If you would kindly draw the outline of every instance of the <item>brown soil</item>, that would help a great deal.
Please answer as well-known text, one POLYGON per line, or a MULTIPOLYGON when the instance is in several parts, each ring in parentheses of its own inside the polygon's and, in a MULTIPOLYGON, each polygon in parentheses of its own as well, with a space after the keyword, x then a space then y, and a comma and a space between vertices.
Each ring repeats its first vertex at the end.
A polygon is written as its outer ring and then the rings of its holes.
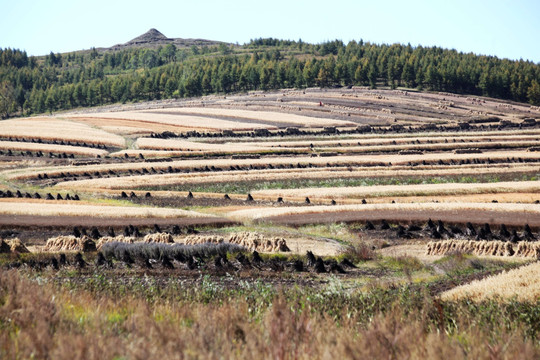
POLYGON ((492 225, 496 225, 505 224, 511 226, 523 226, 526 222, 532 227, 540 228, 540 219, 537 214, 521 213, 506 213, 490 211, 482 211, 482 212, 464 209, 458 212, 454 211, 417 211, 395 210, 385 210, 363 211, 359 212, 353 211, 345 211, 337 213, 328 213, 306 214, 278 216, 265 218, 259 221, 294 226, 308 224, 349 222, 359 222, 368 220, 373 221, 382 220, 412 222, 424 222, 430 218, 434 220, 442 220, 448 223, 454 223, 463 224, 469 222, 476 224, 481 224, 488 223, 492 225))

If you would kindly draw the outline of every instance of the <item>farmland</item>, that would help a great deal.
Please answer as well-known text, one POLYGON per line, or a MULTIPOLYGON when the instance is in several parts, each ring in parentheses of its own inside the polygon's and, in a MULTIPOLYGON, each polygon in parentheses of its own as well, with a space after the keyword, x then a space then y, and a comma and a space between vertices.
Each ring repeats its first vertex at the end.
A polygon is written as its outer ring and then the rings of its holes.
POLYGON ((0 122, 0 296, 0 357, 98 358, 105 353, 112 358, 194 357, 199 358, 325 358, 331 353, 346 358, 445 358, 537 358, 540 353, 540 324, 538 288, 540 239, 540 111, 523 103, 445 93, 351 87, 339 89, 292 89, 111 105, 0 122))

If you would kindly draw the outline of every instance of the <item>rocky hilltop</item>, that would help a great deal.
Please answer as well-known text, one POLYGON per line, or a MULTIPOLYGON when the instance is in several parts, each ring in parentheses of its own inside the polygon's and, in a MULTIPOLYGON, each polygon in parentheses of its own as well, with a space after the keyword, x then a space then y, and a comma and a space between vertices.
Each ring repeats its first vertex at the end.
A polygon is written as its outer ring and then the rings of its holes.
POLYGON ((190 47, 194 45, 198 46, 209 45, 220 45, 222 42, 210 40, 200 39, 169 38, 155 28, 152 28, 145 33, 123 44, 117 44, 105 50, 120 50, 135 47, 147 47, 152 48, 169 44, 173 44, 178 47, 190 47))

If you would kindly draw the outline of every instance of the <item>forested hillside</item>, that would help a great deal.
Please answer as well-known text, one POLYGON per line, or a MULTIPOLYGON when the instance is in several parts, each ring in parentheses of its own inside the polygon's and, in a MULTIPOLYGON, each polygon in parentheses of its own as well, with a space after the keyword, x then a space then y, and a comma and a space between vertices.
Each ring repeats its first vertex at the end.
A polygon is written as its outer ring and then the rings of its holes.
POLYGON ((346 44, 338 40, 315 45, 297 41, 286 41, 274 39, 258 39, 242 46, 205 46, 182 49, 169 45, 155 49, 141 48, 99 52, 95 49, 65 54, 52 54, 42 57, 30 57, 23 51, 11 49, 0 49, 0 117, 5 117, 38 113, 115 103, 253 90, 263 90, 283 88, 328 87, 358 85, 375 87, 382 86, 415 88, 429 90, 488 96, 540 105, 540 65, 527 61, 515 61, 489 56, 462 53, 437 47, 414 47, 410 45, 382 45, 353 41, 346 44))

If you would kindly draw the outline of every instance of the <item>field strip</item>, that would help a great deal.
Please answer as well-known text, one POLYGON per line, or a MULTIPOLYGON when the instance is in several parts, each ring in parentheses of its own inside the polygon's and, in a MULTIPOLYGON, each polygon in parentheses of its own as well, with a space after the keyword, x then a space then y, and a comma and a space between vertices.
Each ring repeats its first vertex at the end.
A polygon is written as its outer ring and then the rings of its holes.
POLYGON ((107 118, 106 120, 98 118, 86 117, 77 117, 74 121, 87 124, 98 127, 106 131, 120 135, 143 134, 147 134, 153 132, 162 132, 166 131, 181 132, 187 132, 201 129, 194 127, 159 123, 152 121, 146 121, 130 119, 119 119, 107 118))
POLYGON ((344 127, 357 126, 357 124, 352 122, 340 120, 336 120, 329 118, 320 118, 290 114, 286 114, 279 112, 230 109, 218 108, 210 108, 206 107, 202 108, 194 107, 183 107, 181 108, 159 109, 150 111, 153 113, 159 114, 161 112, 170 113, 172 112, 180 114, 190 114, 216 116, 216 117, 223 116, 223 117, 254 120, 267 121, 276 123, 293 124, 303 127, 343 126, 344 127))
POLYGON ((146 121, 159 124, 172 125, 188 128, 193 128, 201 130, 236 130, 240 131, 245 130, 250 130, 262 128, 275 129, 276 127, 258 123, 256 121, 252 122, 243 122, 228 120, 210 118, 199 116, 184 115, 180 113, 176 115, 153 113, 138 111, 130 111, 126 112, 97 113, 80 115, 69 115, 69 118, 76 120, 77 117, 101 119, 105 125, 108 119, 129 120, 146 121))
POLYGON ((387 185, 344 187, 291 189, 277 189, 253 191, 252 195, 277 197, 280 196, 285 198, 294 197, 326 198, 330 199, 351 198, 381 197, 388 196, 423 196, 446 195, 456 195, 513 192, 540 193, 540 181, 525 181, 521 182, 472 183, 453 183, 431 184, 409 185, 387 185))
POLYGON ((345 152, 394 152, 402 150, 413 150, 450 151, 458 149, 474 148, 487 149, 500 149, 523 148, 534 147, 540 145, 540 141, 519 141, 497 142, 481 142, 459 143, 445 143, 423 144, 412 144, 390 145, 357 146, 343 147, 330 147, 320 148, 328 151, 345 152))
POLYGON ((96 157, 97 155, 104 156, 108 154, 107 150, 95 149, 86 147, 78 146, 64 145, 44 144, 27 142, 7 141, 0 141, 0 150, 10 150, 38 152, 63 153, 70 154, 96 157))
POLYGON ((165 170, 171 167, 179 169, 190 169, 198 167, 212 166, 224 168, 231 166, 255 166, 280 165, 287 166, 300 164, 305 167, 311 164, 322 166, 329 164, 335 166, 357 166, 378 165, 391 163, 395 165, 406 165, 410 162, 419 161, 455 161, 476 159, 483 160, 492 159, 492 160, 512 158, 531 159, 540 159, 540 152, 514 151, 495 151, 478 154, 455 154, 451 153, 416 155, 363 155, 320 157, 299 156, 295 157, 273 157, 257 159, 216 159, 194 160, 183 160, 168 162, 155 162, 151 163, 141 162, 114 164, 103 164, 79 166, 66 166, 31 168, 5 171, 1 173, 9 179, 23 179, 35 177, 40 173, 47 173, 51 175, 58 174, 65 172, 78 173, 113 170, 118 171, 139 170, 152 167, 158 170, 165 170))
POLYGON ((176 150, 182 150, 207 151, 230 152, 238 153, 247 152, 255 152, 263 150, 273 151, 274 149, 270 147, 258 146, 250 146, 243 144, 222 144, 198 142, 176 139, 138 138, 135 145, 140 149, 161 150, 165 149, 176 150))
POLYGON ((0 137, 4 138, 8 137, 21 138, 39 139, 51 141, 70 141, 109 145, 117 147, 125 147, 125 140, 123 137, 107 132, 101 129, 97 129, 84 124, 72 121, 52 117, 50 118, 26 118, 2 121, 0 128, 0 137))
POLYGON ((149 217, 177 218, 192 217, 208 217, 211 215, 186 210, 163 208, 139 207, 113 206, 81 205, 50 203, 16 202, 3 201, 0 198, 0 215, 21 215, 44 216, 69 216, 110 218, 149 217))
POLYGON ((463 140, 465 144, 480 143, 485 143, 490 142, 495 143, 499 142, 503 143, 510 142, 540 141, 540 135, 501 135, 497 133, 493 135, 485 135, 472 137, 460 136, 450 136, 431 137, 427 138, 418 136, 416 137, 392 137, 382 138, 356 139, 318 140, 288 141, 284 138, 283 141, 242 142, 243 145, 250 146, 281 147, 283 148, 308 147, 312 146, 318 148, 331 147, 335 147, 340 145, 350 147, 348 146, 387 145, 395 144, 400 145, 413 145, 418 141, 422 141, 424 145, 428 145, 424 142, 430 141, 429 145, 441 144, 446 141, 450 144, 458 145, 463 140))
POLYGON ((484 301, 490 299, 509 299, 514 298, 518 301, 531 302, 537 302, 540 298, 540 261, 496 275, 488 277, 481 280, 476 280, 470 283, 456 287, 441 294, 441 299, 447 301, 457 301, 465 298, 476 302, 484 301))
POLYGON ((407 213, 418 212, 426 213, 442 211, 451 212, 457 215, 463 210, 479 212, 487 211, 503 217, 510 213, 517 214, 523 217, 527 215, 536 219, 536 223, 540 224, 540 205, 536 204, 515 204, 469 203, 403 203, 401 204, 376 204, 344 205, 330 206, 324 205, 301 207, 261 208, 235 211, 228 213, 228 217, 234 220, 240 221, 261 220, 279 217, 298 216, 305 217, 307 222, 311 216, 317 214, 331 218, 342 213, 353 212, 358 214, 390 211, 398 213, 403 212, 407 213))
MULTIPOLYGON (((126 176, 80 180, 65 181, 57 184, 56 187, 66 189, 78 189, 82 190, 87 187, 94 188, 119 189, 131 189, 140 187, 191 184, 199 184, 266 181, 273 181, 303 179, 358 179, 374 177, 438 176, 454 176, 458 175, 465 176, 469 175, 488 174, 525 173, 533 171, 537 171, 537 167, 525 166, 514 166, 516 167, 470 168, 460 168, 425 170, 374 170, 369 168, 357 169, 350 171, 345 169, 341 170, 332 168, 319 170, 315 169, 308 170, 304 169, 280 170, 227 171, 211 173, 204 172, 181 174, 162 174, 126 176)), ((375 196, 391 196, 389 195, 371 195, 375 196)), ((329 191, 333 188, 323 188, 329 191)), ((262 193, 258 195, 271 195, 262 193)), ((289 191, 294 194, 294 189, 289 191)), ((282 190, 274 190, 278 192, 282 190)))

